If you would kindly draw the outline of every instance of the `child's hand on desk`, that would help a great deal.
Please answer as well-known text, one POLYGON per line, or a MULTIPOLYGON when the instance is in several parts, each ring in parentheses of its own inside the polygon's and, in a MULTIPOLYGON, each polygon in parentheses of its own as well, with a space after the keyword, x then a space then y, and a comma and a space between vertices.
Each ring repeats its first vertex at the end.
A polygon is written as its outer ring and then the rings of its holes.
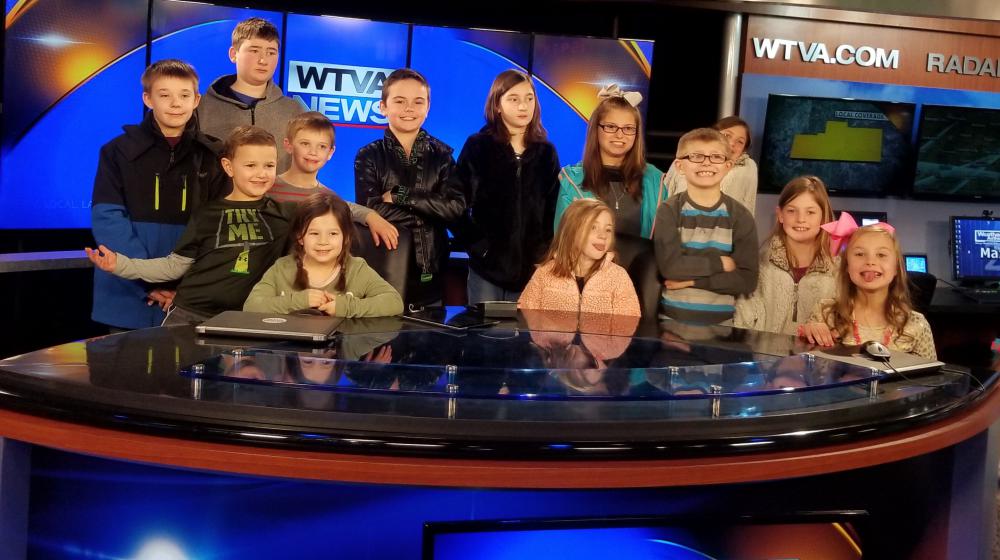
POLYGON ((328 315, 333 316, 335 315, 336 306, 336 302, 335 295, 328 292, 323 292, 327 299, 325 303, 319 306, 319 309, 328 315))
POLYGON ((307 289, 307 295, 308 307, 313 308, 320 308, 330 300, 327 293, 322 290, 314 289, 307 289))
POLYGON ((100 269, 106 272, 113 273, 117 263, 117 254, 103 245, 99 245, 97 251, 89 247, 85 247, 85 251, 90 261, 100 269))
POLYGON ((802 324, 798 330, 799 336, 807 340, 811 343, 825 347, 829 347, 834 345, 839 337, 839 334, 831 330, 825 323, 817 322, 802 324))
POLYGON ((398 231, 396 227, 375 212, 371 212, 366 219, 366 224, 369 228, 374 242, 376 246, 380 246, 380 241, 385 243, 386 248, 391 250, 396 249, 398 242, 398 231))

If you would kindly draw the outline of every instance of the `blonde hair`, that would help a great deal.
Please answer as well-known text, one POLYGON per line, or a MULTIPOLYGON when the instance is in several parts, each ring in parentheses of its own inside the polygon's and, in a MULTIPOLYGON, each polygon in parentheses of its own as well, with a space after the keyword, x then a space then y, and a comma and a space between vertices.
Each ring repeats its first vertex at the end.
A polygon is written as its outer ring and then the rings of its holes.
MULTIPOLYGON (((581 248, 590 232, 590 228, 600 215, 605 212, 609 214, 614 226, 614 214, 606 204, 598 199, 583 198, 573 201, 567 208, 559 224, 558 229, 543 262, 553 261, 553 274, 558 277, 573 277, 581 252, 581 248)), ((598 260, 586 275, 586 279, 593 275, 602 264, 598 260)), ((612 253, 614 246, 614 235, 613 230, 608 242, 607 251, 612 253)))
POLYGON ((238 148, 246 145, 257 146, 270 146, 278 150, 274 136, 269 132, 259 127, 251 125, 242 125, 235 127, 225 141, 220 157, 232 160, 238 148))
MULTIPOLYGON (((900 245, 895 235, 880 224, 874 224, 857 229, 852 235, 846 246, 845 253, 849 252, 858 239, 866 235, 885 235, 891 239, 897 262, 896 275, 889 287, 884 311, 885 317, 896 339, 912 338, 903 332, 908 323, 913 307, 909 292, 907 275, 900 245)), ((857 286, 851 281, 848 269, 848 256, 844 255, 841 260, 837 285, 837 297, 833 304, 826 305, 823 309, 823 318, 840 336, 841 340, 848 340, 853 333, 854 317, 854 301, 858 294, 857 286)))
POLYGON ((167 77, 192 80, 193 86, 193 91, 197 95, 199 84, 199 77, 195 69, 187 62, 177 59, 164 59, 152 63, 145 69, 141 76, 141 84, 144 93, 151 93, 153 82, 162 77, 167 77))
POLYGON ((696 142, 715 142, 720 144, 727 159, 732 157, 729 143, 719 131, 713 128, 697 128, 688 132, 681 137, 678 143, 677 152, 677 158, 679 159, 687 155, 690 144, 696 142))
POLYGON ((592 192, 599 198, 607 198, 610 190, 610 183, 607 177, 601 156, 599 141, 600 124, 611 110, 619 110, 627 112, 634 118, 637 128, 633 146, 625 156, 621 168, 625 190, 636 200, 640 200, 642 195, 641 183, 646 166, 644 138, 641 112, 622 97, 610 97, 601 101, 592 113, 588 123, 582 161, 584 175, 582 187, 592 192))
MULTIPOLYGON (((821 223, 827 223, 833 221, 832 207, 825 184, 819 177, 810 175, 796 177, 788 182, 782 190, 778 200, 778 208, 782 209, 791 202, 803 194, 811 194, 821 208, 821 223)), ((816 256, 828 261, 833 260, 829 248, 829 233, 825 230, 821 229, 814 241, 816 248, 816 256)), ((776 237, 780 239, 787 249, 787 236, 780 221, 776 218, 770 237, 776 237)))
POLYGON ((299 131, 306 130, 317 132, 329 132, 331 147, 335 142, 335 129, 333 123, 322 113, 315 111, 308 111, 299 114, 289 120, 286 129, 285 138, 291 142, 299 131))

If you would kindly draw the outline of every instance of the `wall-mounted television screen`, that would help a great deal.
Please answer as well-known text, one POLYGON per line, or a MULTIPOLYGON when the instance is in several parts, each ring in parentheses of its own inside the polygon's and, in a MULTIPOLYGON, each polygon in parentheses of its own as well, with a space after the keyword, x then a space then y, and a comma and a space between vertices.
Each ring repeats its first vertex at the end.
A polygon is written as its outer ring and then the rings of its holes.
POLYGON ((991 109, 922 105, 921 110, 916 168, 912 194, 918 197, 967 200, 978 199, 1000 200, 1000 109, 991 109))
POLYGON ((862 544, 857 525, 868 516, 862 511, 793 513, 777 518, 736 517, 707 519, 696 516, 678 517, 487 521, 432 523, 424 524, 423 560, 543 558, 573 558, 577 560, 603 560, 607 558, 697 560, 709 558, 819 558, 830 560, 854 560, 862 557, 862 544))
POLYGON ((781 95, 771 94, 768 99, 759 170, 759 191, 778 193, 788 181, 800 175, 816 175, 823 179, 832 194, 882 196, 903 191, 912 181, 913 151, 911 141, 915 104, 905 103, 781 95))

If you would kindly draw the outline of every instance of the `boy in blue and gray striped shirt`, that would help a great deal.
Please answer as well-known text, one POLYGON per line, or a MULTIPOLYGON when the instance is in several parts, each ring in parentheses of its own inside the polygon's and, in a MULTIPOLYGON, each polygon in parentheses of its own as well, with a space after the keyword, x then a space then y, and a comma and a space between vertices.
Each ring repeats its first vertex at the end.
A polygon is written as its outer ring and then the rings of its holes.
POLYGON ((735 297, 753 292, 757 284, 758 264, 756 226, 752 214, 742 205, 721 191, 721 182, 732 166, 728 144, 720 133, 714 129, 700 128, 687 133, 679 140, 676 167, 688 182, 688 190, 673 197, 659 207, 655 219, 653 237, 658 268, 665 281, 661 296, 661 310, 663 315, 680 321, 705 324, 728 322, 733 318, 735 297))

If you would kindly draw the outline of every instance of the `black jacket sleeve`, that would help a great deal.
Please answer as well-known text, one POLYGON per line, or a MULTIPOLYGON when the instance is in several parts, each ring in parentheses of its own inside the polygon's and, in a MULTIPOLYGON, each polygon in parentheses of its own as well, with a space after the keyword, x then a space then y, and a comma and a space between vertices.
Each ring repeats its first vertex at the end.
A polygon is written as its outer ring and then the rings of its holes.
POLYGON ((466 210, 466 200, 461 190, 454 184, 449 181, 456 163, 449 153, 446 161, 441 164, 431 185, 427 185, 427 189, 411 191, 404 207, 411 209, 416 214, 427 219, 435 220, 448 224, 455 222, 466 210))

